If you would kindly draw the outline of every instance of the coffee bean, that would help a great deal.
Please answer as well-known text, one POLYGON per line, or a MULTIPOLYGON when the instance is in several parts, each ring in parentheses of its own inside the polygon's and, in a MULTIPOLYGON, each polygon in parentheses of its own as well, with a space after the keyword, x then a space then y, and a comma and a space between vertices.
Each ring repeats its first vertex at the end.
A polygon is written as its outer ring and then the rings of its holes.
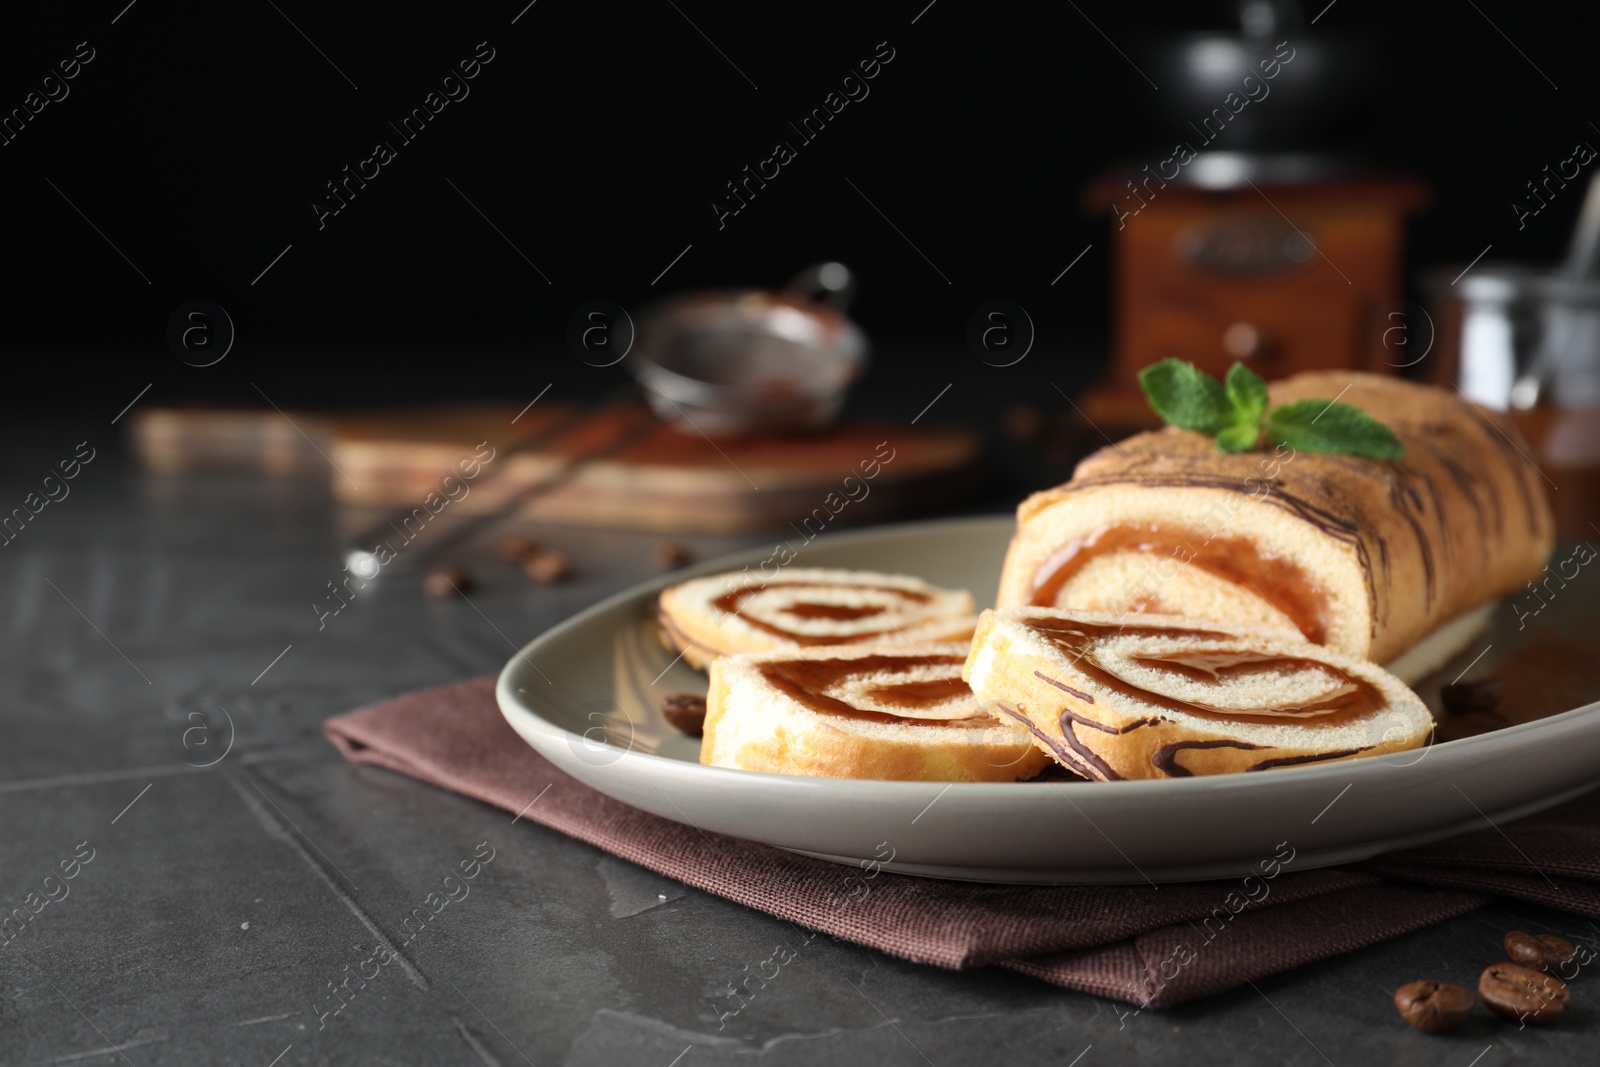
POLYGON ((564 554, 555 550, 539 549, 521 561, 522 570, 531 579, 541 584, 549 584, 561 581, 570 576, 572 569, 571 560, 564 554))
POLYGON ((1520 930, 1514 930, 1507 933, 1504 938, 1504 946, 1508 955, 1512 961, 1520 965, 1536 969, 1545 969, 1545 947, 1538 937, 1520 930))
POLYGON ((1559 936, 1546 934, 1538 937, 1545 950, 1544 964, 1547 970, 1563 969, 1577 957, 1577 949, 1571 942, 1559 936))
POLYGON ((663 698, 661 706, 662 714, 671 725, 684 733, 694 737, 702 736, 704 721, 707 711, 706 701, 705 697, 692 694, 671 694, 663 698))
POLYGON ((1555 935, 1533 935, 1518 929, 1505 934, 1504 943, 1507 953, 1514 962, 1533 969, 1551 971, 1564 968, 1575 959, 1577 951, 1570 941, 1555 935))
POLYGON ((1481 974, 1478 991, 1485 1004, 1499 1015, 1538 1024, 1553 1023, 1564 1014, 1569 998, 1567 986, 1559 979, 1517 963, 1505 962, 1490 966, 1481 974))
POLYGON ((496 556, 506 562, 515 564, 520 563, 541 550, 540 544, 531 537, 515 535, 502 538, 496 546, 496 556))
POLYGON ((1412 1026, 1426 1032, 1441 1032, 1455 1027, 1471 1016, 1476 1001, 1471 991, 1459 985, 1422 980, 1409 983, 1399 988, 1394 995, 1394 1002, 1402 1017, 1412 1026))
POLYGON ((472 588, 473 582, 467 572, 456 566, 444 566, 433 569, 425 575, 422 585, 424 594, 431 599, 448 599, 454 597, 459 592, 464 592, 472 588))
POLYGON ((1468 682, 1448 684, 1441 691, 1441 697, 1445 710, 1452 714, 1492 713, 1498 708, 1503 697, 1503 683, 1495 677, 1468 682))
POLYGON ((688 548, 680 544, 672 542, 661 542, 656 548, 655 556, 658 563, 663 569, 678 569, 694 561, 694 556, 688 548))

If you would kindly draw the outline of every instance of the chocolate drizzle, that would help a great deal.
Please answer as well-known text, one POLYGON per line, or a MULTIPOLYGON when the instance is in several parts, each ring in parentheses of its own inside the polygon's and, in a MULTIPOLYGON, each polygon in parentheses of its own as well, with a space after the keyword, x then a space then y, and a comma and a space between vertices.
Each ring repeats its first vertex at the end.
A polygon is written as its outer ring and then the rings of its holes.
MULTIPOLYGON (((1536 507, 1533 494, 1539 487, 1532 483, 1526 468, 1532 466, 1532 462, 1514 442, 1504 428, 1476 405, 1468 403, 1468 407, 1478 416, 1480 422, 1486 424, 1482 434, 1503 456, 1514 472, 1529 530, 1537 536, 1541 531, 1541 509, 1536 507)), ((1513 425, 1512 432, 1517 432, 1513 425)))
POLYGON ((1083 762, 1094 768, 1096 775, 1104 780, 1122 780, 1123 776, 1116 771, 1096 753, 1085 745, 1075 732, 1075 725, 1082 724, 1105 733, 1121 736, 1137 729, 1165 721, 1158 717, 1142 718, 1114 728, 1084 716, 1068 708, 1062 708, 1059 719, 1059 724, 1065 741, 1081 758, 1083 762))
POLYGON ((1251 743, 1228 739, 1176 742, 1163 745, 1151 755, 1151 763, 1169 777, 1192 777, 1193 773, 1177 762, 1176 757, 1180 751, 1191 749, 1212 749, 1228 747, 1244 750, 1258 750, 1264 747, 1251 743))
POLYGON ((1478 532, 1480 565, 1487 567, 1490 561, 1491 538, 1488 521, 1492 515, 1495 538, 1504 537, 1504 518, 1499 492, 1493 481, 1476 476, 1448 452, 1429 441, 1424 443, 1433 458, 1448 475, 1463 495, 1471 504, 1478 532), (1487 516, 1479 495, 1480 487, 1487 490, 1487 498, 1492 514, 1487 516))
POLYGON ((1034 675, 1047 683, 1056 687, 1081 700, 1088 704, 1096 703, 1093 696, 1072 687, 1039 671, 1035 670, 1034 675))
POLYGON ((994 706, 1026 728, 1036 740, 1049 749, 1059 763, 1087 778, 1093 779, 1097 776, 1085 764, 1053 738, 1043 732, 1027 717, 1018 710, 1010 707, 1003 702, 996 702, 994 706))
POLYGON ((1297 765, 1339 759, 1355 755, 1368 750, 1371 746, 1361 747, 1270 759, 1246 768, 1247 771, 1260 771, 1277 767, 1297 765))
POLYGON ((1391 482, 1389 496, 1392 509, 1408 524, 1417 542, 1424 575, 1424 602, 1427 607, 1431 607, 1437 592, 1437 579, 1432 544, 1417 514, 1423 509, 1422 498, 1402 475, 1391 482))

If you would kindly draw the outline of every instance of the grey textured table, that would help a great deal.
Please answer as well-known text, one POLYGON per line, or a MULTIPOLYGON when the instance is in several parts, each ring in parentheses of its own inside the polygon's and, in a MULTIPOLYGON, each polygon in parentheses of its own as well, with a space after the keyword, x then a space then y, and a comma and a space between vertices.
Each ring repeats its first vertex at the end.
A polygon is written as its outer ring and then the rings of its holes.
MULTIPOLYGON (((1586 921, 1528 907, 1493 907, 1396 941, 1174 1010, 1141 1013, 994 969, 952 974, 819 938, 720 1029, 712 1002, 793 933, 787 924, 687 888, 500 811, 380 770, 343 764, 319 734, 327 716, 396 692, 497 670, 518 644, 595 599, 655 573, 652 537, 552 528, 541 536, 574 557, 578 573, 564 586, 535 588, 475 543, 459 555, 482 580, 470 603, 426 601, 414 576, 369 589, 320 629, 312 606, 340 570, 336 516, 324 486, 235 478, 146 479, 130 470, 106 424, 11 428, 0 508, 9 511, 82 439, 98 450, 64 499, 47 506, 0 551, 5 676, 0 763, 0 900, 9 914, 86 841, 94 856, 0 953, 0 1062, 7 1064, 540 1064, 1052 1064, 1438 1064, 1462 1067, 1592 1062, 1598 1006, 1580 978, 1573 1012, 1559 1029, 1521 1029, 1480 1015, 1457 1033, 1432 1037, 1405 1028, 1389 1003, 1394 987, 1422 975, 1471 982, 1512 926, 1594 939, 1586 921), (416 970, 387 966, 336 1016, 319 1019, 331 989, 373 952, 375 929, 392 929, 485 841, 495 858, 408 949, 416 970)), ((702 556, 762 540, 690 540, 702 556)))

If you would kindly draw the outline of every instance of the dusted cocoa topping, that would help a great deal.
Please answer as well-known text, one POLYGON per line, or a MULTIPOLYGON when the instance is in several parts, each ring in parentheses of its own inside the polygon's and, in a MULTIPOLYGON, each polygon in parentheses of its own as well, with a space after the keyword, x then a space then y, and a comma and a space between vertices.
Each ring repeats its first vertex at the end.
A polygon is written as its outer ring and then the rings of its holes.
POLYGON ((693 694, 669 694, 663 698, 661 705, 662 714, 669 724, 689 736, 701 737, 707 711, 706 697, 693 694))
MULTIPOLYGON (((760 663, 759 671, 770 684, 812 711, 868 722, 898 725, 987 729, 999 725, 999 721, 985 712, 957 719, 921 718, 859 708, 828 694, 826 690, 853 676, 906 673, 932 665, 959 669, 964 660, 954 656, 876 655, 823 660, 789 660, 760 663)), ((959 677, 874 686, 869 695, 888 704, 909 708, 938 706, 971 693, 959 677)))

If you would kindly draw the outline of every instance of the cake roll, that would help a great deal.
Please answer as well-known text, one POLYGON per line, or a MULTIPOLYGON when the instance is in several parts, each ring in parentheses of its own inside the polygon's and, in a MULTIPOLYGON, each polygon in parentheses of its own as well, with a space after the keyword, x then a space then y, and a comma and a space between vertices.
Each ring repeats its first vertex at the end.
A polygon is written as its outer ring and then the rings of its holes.
POLYGON ((1379 461, 1352 455, 1298 452, 1283 446, 1227 455, 1206 435, 1169 427, 1135 436, 1085 458, 1068 484, 1029 497, 1018 510, 1018 529, 1007 554, 997 604, 1091 609, 1119 614, 1160 613, 1297 628, 1309 641, 1385 663, 1439 626, 1538 577, 1554 542, 1554 523, 1542 480, 1517 429, 1503 416, 1478 408, 1453 391, 1353 371, 1300 374, 1270 385, 1271 400, 1336 399, 1359 408, 1393 430, 1406 449, 1401 460, 1379 461))
POLYGON ((1036 744, 1067 769, 1092 780, 1152 779, 1260 771, 1404 751, 1424 745, 1434 725, 1429 711, 1408 687, 1372 662, 1308 642, 1297 631, 1145 614, 1130 620, 1113 614, 1038 608, 1011 608, 983 614, 963 673, 975 696, 1027 729, 1036 744))
POLYGON ((818 648, 722 656, 712 663, 701 753, 702 764, 762 772, 842 778, 947 781, 1010 781, 1034 777, 1051 763, 1047 754, 1034 745, 1026 728, 979 705, 961 676, 969 646, 958 643, 910 646, 903 644, 818 648))
POLYGON ((969 640, 975 623, 975 605, 970 592, 943 590, 914 577, 842 569, 794 568, 767 575, 742 571, 697 578, 665 589, 658 600, 658 617, 666 642, 692 666, 702 670, 716 657, 735 653, 869 643, 931 643, 969 640))

